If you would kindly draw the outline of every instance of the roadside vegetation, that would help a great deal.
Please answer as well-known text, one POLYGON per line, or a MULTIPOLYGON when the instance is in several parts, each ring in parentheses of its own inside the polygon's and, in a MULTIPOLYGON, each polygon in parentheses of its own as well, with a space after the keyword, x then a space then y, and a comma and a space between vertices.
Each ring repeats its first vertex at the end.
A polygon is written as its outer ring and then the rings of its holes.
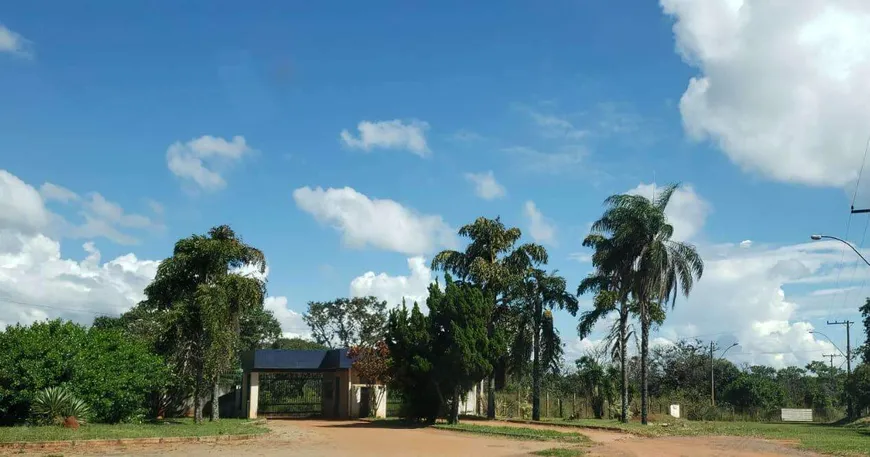
POLYGON ((55 426, 24 426, 0 427, 0 442, 27 442, 108 439, 181 437, 235 435, 260 435, 269 430, 258 422, 238 419, 227 419, 195 425, 192 419, 174 419, 134 424, 92 424, 84 425, 77 429, 73 429, 55 426))
POLYGON ((526 440, 541 441, 552 441, 576 444, 591 444, 589 438, 579 432, 551 430, 547 429, 517 427, 511 426, 495 426, 463 423, 461 424, 436 424, 432 426, 437 429, 477 434, 482 435, 495 436, 526 440))

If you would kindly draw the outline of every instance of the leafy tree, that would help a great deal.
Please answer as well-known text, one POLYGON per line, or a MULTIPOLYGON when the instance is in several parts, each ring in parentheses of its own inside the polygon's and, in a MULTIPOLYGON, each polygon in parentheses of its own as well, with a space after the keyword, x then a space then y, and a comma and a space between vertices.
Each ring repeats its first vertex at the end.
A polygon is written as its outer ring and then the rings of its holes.
POLYGON ((447 274, 444 292, 440 290, 437 284, 430 285, 427 305, 430 311, 429 316, 423 316, 416 304, 409 315, 405 306, 390 313, 386 343, 392 356, 394 384, 411 404, 411 417, 433 421, 443 406, 450 406, 448 418, 449 423, 458 423, 458 407, 461 396, 492 371, 493 348, 488 337, 488 325, 492 308, 489 301, 480 289, 474 285, 453 280, 447 274))
POLYGON ((387 318, 386 301, 380 301, 375 297, 367 297, 341 298, 326 302, 308 302, 308 312, 303 315, 303 319, 311 330, 315 341, 330 348, 349 347, 362 344, 367 345, 372 345, 383 338, 385 326, 387 318))
POLYGON ((118 330, 87 329, 74 323, 56 320, 36 323, 30 326, 10 326, 0 334, 0 404, 0 422, 7 424, 21 422, 29 416, 32 402, 36 394, 47 388, 64 387, 89 406, 94 420, 101 422, 118 422, 133 419, 144 411, 148 394, 161 386, 166 372, 165 363, 142 342, 130 338, 118 330))
POLYGON ((853 400, 855 409, 858 415, 865 413, 870 409, 870 364, 863 363, 854 369, 851 376, 848 380, 846 386, 846 390, 853 400))
POLYGON ((218 399, 219 377, 233 367, 240 342, 240 320, 245 310, 255 307, 262 308, 265 292, 265 281, 254 274, 242 274, 239 269, 253 267, 262 275, 266 269, 265 257, 261 251, 245 243, 227 225, 211 228, 207 235, 195 235, 177 241, 171 257, 161 262, 154 280, 145 289, 147 300, 141 304, 144 312, 157 314, 160 327, 157 345, 166 352, 177 376, 191 379, 193 384, 195 421, 201 422, 205 401, 205 387, 212 385, 212 420, 219 419, 218 399))
POLYGON ((301 338, 278 338, 273 343, 264 346, 273 349, 296 350, 323 350, 330 349, 326 346, 316 342, 301 338))
POLYGON ((865 344, 860 347, 859 350, 864 364, 870 364, 870 298, 866 298, 864 304, 859 309, 862 316, 862 320, 865 336, 865 344))
POLYGON ((763 410, 768 410, 779 407, 784 403, 785 396, 782 387, 764 370, 749 369, 749 372, 744 372, 730 384, 725 392, 725 398, 730 404, 742 408, 759 408, 763 410))
MULTIPOLYGON (((554 308, 568 310, 572 315, 576 315, 578 304, 576 297, 566 291, 566 282, 564 278, 538 269, 531 269, 522 282, 517 284, 511 292, 512 305, 522 324, 514 337, 527 343, 531 339, 532 357, 532 420, 540 420, 541 381, 546 371, 558 371, 562 353, 561 340, 554 325, 552 312, 554 308)), ((528 360, 528 354, 521 354, 528 360)))
POLYGON ((239 349, 243 351, 250 351, 262 346, 270 344, 278 340, 282 334, 282 330, 280 324, 274 316, 272 312, 257 306, 254 306, 244 309, 239 320, 239 349))
MULTIPOLYGON (((522 234, 519 228, 506 228, 499 218, 491 219, 480 217, 470 224, 465 225, 459 229, 459 235, 471 239, 464 251, 446 250, 441 252, 434 257, 431 266, 433 270, 451 273, 459 280, 476 284, 482 289, 484 295, 490 300, 491 320, 488 324, 488 335, 494 344, 502 344, 511 318, 506 297, 511 285, 519 281, 528 270, 542 264, 546 264, 548 259, 546 251, 542 246, 532 243, 516 246, 522 234)), ((488 400, 487 417, 495 418, 495 376, 490 376, 488 383, 488 400)), ((494 353, 501 355, 491 362, 502 371, 511 358, 507 353, 507 347, 494 353)))
MULTIPOLYGON (((390 356, 389 347, 385 341, 381 340, 376 343, 372 346, 366 346, 360 345, 349 348, 347 355, 353 361, 352 366, 354 372, 358 374, 361 382, 369 385, 376 384, 385 385, 391 383, 390 356)), ((373 410, 377 410, 383 399, 384 390, 375 390, 373 410)))

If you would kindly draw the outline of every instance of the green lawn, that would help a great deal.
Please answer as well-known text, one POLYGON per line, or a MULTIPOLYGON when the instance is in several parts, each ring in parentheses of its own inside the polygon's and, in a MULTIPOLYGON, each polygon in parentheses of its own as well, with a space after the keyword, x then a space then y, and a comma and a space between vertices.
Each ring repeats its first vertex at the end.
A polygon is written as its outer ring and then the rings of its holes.
POLYGON ((518 439, 541 441, 552 441, 577 444, 590 444, 590 439, 581 433, 566 431, 565 432, 554 430, 525 428, 508 426, 495 426, 459 423, 454 425, 446 424, 436 424, 431 427, 438 429, 447 430, 518 439))
POLYGON ((551 448, 538 451, 531 452, 532 455, 547 457, 578 457, 582 456, 586 454, 585 450, 581 448, 551 448))
POLYGON ((194 424, 191 419, 179 419, 139 424, 89 424, 83 425, 77 430, 68 429, 60 426, 24 426, 0 427, 0 442, 33 441, 48 441, 135 438, 175 437, 262 434, 268 431, 265 427, 252 421, 237 419, 222 419, 216 422, 208 422, 198 425, 194 424))
POLYGON ((870 427, 867 423, 841 426, 817 424, 794 424, 743 422, 711 422, 676 420, 669 422, 653 423, 647 426, 634 422, 623 424, 617 421, 587 419, 574 421, 553 421, 554 424, 608 428, 625 431, 644 436, 705 436, 714 435, 755 437, 769 439, 794 441, 801 448, 834 455, 851 456, 859 456, 870 455, 870 427))

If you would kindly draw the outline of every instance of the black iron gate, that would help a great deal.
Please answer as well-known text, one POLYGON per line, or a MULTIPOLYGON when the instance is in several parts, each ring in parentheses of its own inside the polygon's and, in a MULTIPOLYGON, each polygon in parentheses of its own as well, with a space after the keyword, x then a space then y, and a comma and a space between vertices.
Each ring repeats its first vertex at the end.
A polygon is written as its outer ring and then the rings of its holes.
POLYGON ((267 417, 314 417, 322 415, 322 404, 323 376, 319 373, 259 373, 259 393, 258 414, 267 417))

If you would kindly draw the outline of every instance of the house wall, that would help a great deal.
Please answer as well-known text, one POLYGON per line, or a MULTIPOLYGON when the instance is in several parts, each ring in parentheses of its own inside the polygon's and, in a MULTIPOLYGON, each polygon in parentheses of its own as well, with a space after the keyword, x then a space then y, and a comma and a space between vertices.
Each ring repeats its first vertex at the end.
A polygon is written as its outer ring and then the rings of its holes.
POLYGON ((467 392, 464 399, 460 399, 459 410, 459 415, 473 415, 477 414, 477 396, 474 389, 467 392))
POLYGON ((372 416, 379 418, 386 418, 386 386, 381 385, 351 384, 350 412, 350 418, 359 418, 362 400, 362 388, 370 388, 373 396, 373 407, 372 416))

